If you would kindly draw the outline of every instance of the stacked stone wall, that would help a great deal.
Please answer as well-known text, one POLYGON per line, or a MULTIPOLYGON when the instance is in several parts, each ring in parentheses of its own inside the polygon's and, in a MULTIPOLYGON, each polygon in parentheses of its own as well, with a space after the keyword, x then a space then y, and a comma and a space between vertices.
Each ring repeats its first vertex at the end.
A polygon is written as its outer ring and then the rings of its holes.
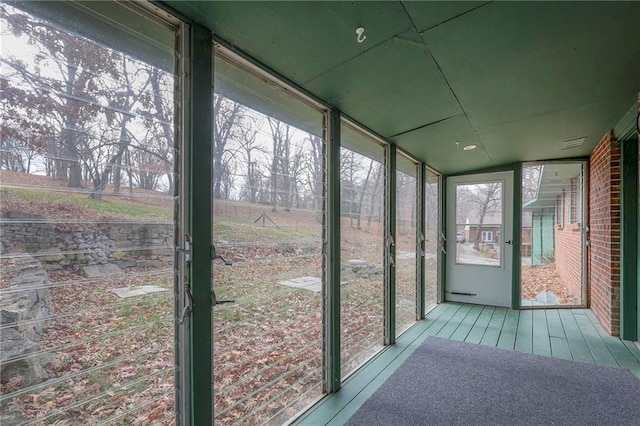
POLYGON ((27 253, 41 261, 47 270, 54 270, 69 266, 81 266, 114 263, 122 268, 131 267, 155 267, 172 262, 173 232, 173 223, 100 222, 83 224, 73 223, 60 223, 12 220, 3 220, 0 226, 0 255, 4 257, 20 256, 27 253))

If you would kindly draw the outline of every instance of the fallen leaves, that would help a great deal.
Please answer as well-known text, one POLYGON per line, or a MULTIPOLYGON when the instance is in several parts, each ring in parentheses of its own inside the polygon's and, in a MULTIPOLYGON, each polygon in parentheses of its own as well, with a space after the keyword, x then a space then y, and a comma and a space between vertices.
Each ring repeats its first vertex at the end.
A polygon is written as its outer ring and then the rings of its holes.
POLYGON ((535 301, 538 294, 546 290, 553 292, 558 298, 559 305, 575 305, 580 303, 580 300, 576 300, 562 280, 556 269, 556 265, 552 264, 542 265, 533 267, 527 266, 523 266, 521 270, 521 296, 522 300, 528 300, 535 301))

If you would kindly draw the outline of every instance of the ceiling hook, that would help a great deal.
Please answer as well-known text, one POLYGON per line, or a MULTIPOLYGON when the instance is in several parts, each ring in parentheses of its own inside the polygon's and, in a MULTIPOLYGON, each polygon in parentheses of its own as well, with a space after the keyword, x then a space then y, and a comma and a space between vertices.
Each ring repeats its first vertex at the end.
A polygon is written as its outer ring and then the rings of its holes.
POLYGON ((357 35, 357 42, 360 43, 364 42, 366 40, 367 36, 365 35, 364 34, 365 29, 362 27, 358 27, 355 31, 357 35))

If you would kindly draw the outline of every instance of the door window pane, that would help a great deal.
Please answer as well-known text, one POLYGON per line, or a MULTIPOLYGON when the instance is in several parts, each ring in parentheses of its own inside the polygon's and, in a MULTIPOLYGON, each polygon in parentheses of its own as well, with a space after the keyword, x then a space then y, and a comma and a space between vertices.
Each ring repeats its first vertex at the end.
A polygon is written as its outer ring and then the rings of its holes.
MULTIPOLYGON (((95 31, 85 26, 83 36, 3 3, 0 7, 0 25, 2 33, 2 145, 0 151, 0 315, 1 422, 11 424, 174 424, 174 266, 173 261, 174 209, 174 70, 158 66, 166 60, 145 56, 161 44, 157 41, 147 50, 148 39, 136 37, 137 32, 111 26, 113 21, 96 11, 85 17, 96 23, 95 31), (138 56, 138 47, 147 53, 138 56)), ((173 63, 173 33, 166 25, 139 16, 116 3, 103 2, 100 6, 129 22, 139 21, 169 43, 169 63, 173 63)))
POLYGON ((502 203, 503 183, 499 181, 474 184, 460 184, 456 186, 456 229, 455 260, 457 264, 496 266, 501 266, 501 243, 499 238, 502 228, 502 203))

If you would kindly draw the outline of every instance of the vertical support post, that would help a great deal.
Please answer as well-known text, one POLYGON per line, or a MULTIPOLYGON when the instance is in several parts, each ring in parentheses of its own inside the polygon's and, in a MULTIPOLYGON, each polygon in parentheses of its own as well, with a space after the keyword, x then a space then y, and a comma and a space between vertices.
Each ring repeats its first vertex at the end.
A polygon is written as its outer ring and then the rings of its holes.
POLYGON ((638 191, 639 185, 638 166, 638 144, 637 140, 632 139, 621 142, 621 252, 620 256, 621 268, 621 291, 620 296, 621 302, 621 338, 628 340, 638 340, 638 244, 638 208, 639 196, 638 191))
POLYGON ((588 160, 581 163, 582 173, 582 190, 580 195, 582 202, 582 210, 581 219, 582 223, 581 230, 582 236, 581 240, 582 246, 581 260, 582 264, 581 273, 582 278, 581 282, 582 288, 582 304, 588 306, 590 302, 589 287, 588 289, 589 279, 589 262, 590 254, 589 231, 588 222, 589 224, 589 203, 588 194, 590 194, 590 179, 589 175, 590 171, 588 160))
POLYGON ((174 286, 175 344, 175 376, 176 424, 182 426, 189 424, 191 415, 190 344, 190 332, 189 323, 182 314, 190 308, 189 291, 190 263, 189 246, 190 214, 189 196, 190 182, 190 93, 189 89, 190 65, 189 61, 190 29, 187 24, 181 22, 176 40, 176 51, 180 53, 176 58, 176 86, 175 115, 176 128, 175 133, 174 155, 176 167, 174 191, 174 196, 178 200, 175 206, 174 247, 174 261, 175 269, 174 286))
POLYGON ((446 276, 447 264, 446 241, 444 238, 445 234, 446 236, 447 218, 448 213, 446 209, 447 203, 447 176, 440 176, 439 185, 440 194, 439 201, 439 213, 438 228, 436 237, 438 240, 438 258, 439 276, 440 278, 438 292, 438 303, 444 303, 445 299, 447 279, 446 276))
POLYGON ((521 291, 521 229, 522 207, 522 163, 515 163, 513 171, 513 223, 512 248, 512 300, 511 304, 513 309, 520 309, 521 291))
POLYGON ((426 215, 425 204, 426 178, 425 165, 421 163, 417 168, 417 201, 416 254, 417 299, 417 311, 416 320, 424 319, 425 315, 425 251, 426 215))
POLYGON ((189 203, 190 209, 191 261, 190 278, 193 307, 190 317, 191 425, 213 425, 213 393, 212 389, 213 367, 211 287, 212 273, 211 251, 212 223, 212 159, 213 111, 212 107, 213 87, 213 45, 211 32, 202 26, 194 25, 191 29, 190 60, 191 64, 190 93, 190 177, 189 203))
POLYGON ((330 393, 337 392, 341 385, 340 356, 340 278, 340 154, 341 132, 341 111, 333 109, 326 118, 328 122, 328 132, 325 132, 324 157, 325 201, 324 224, 324 248, 323 259, 324 281, 323 291, 325 308, 324 313, 324 350, 325 392, 330 393))
POLYGON ((395 343, 396 339, 396 268, 395 264, 396 256, 396 246, 395 242, 396 232, 396 162, 397 153, 395 145, 389 145, 385 151, 385 214, 385 237, 386 241, 385 248, 384 276, 385 292, 384 316, 385 320, 384 341, 385 345, 391 345, 395 343))

